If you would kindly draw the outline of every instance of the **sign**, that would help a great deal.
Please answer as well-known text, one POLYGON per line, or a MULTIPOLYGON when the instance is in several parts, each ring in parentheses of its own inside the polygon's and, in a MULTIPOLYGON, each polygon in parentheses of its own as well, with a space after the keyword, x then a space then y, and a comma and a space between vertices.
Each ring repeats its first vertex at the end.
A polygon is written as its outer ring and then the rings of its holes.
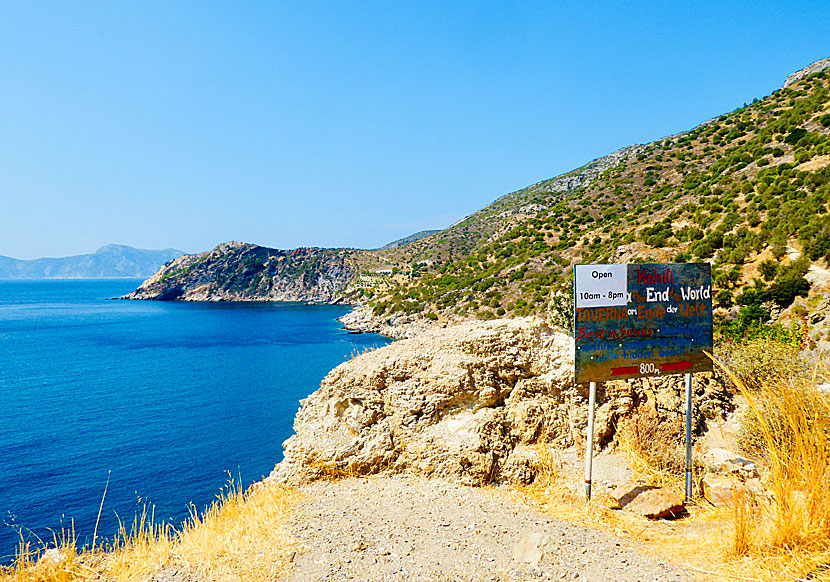
POLYGON ((705 263, 691 264, 580 265, 574 266, 574 295, 575 378, 577 383, 592 382, 648 376, 712 371, 712 362, 702 351, 712 351, 712 317, 711 266, 705 263))
POLYGON ((577 292, 575 296, 575 308, 581 308, 615 306, 627 306, 627 265, 576 265, 574 276, 577 292))

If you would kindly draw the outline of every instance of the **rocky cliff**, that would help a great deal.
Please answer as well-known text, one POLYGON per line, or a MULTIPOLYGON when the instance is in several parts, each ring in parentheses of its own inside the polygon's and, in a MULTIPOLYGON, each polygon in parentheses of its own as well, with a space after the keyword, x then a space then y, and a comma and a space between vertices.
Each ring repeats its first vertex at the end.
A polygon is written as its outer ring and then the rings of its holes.
POLYGON ((180 257, 166 264, 135 291, 125 296, 124 299, 142 299, 200 301, 306 301, 334 303, 341 299, 343 291, 354 276, 355 271, 351 259, 351 250, 304 248, 292 250, 279 250, 238 242, 231 242, 220 245, 208 252, 180 257))
MULTIPOLYGON (((295 434, 284 443, 285 456, 270 477, 279 481, 296 484, 333 474, 363 474, 394 470, 447 478, 471 485, 505 482, 529 482, 536 472, 535 445, 543 442, 564 450, 575 445, 584 446, 587 411, 585 387, 573 385, 573 341, 534 317, 484 322, 471 322, 443 329, 433 329, 345 362, 328 374, 317 391, 304 400, 294 422, 295 434)), ((648 399, 663 410, 682 410, 682 376, 651 382, 609 382, 599 392, 596 420, 597 443, 607 443, 613 435, 617 420, 648 399)), ((707 416, 717 416, 723 410, 724 394, 719 384, 711 378, 700 378, 695 402, 698 424, 707 416)))
POLYGON ((800 80, 808 76, 825 70, 830 68, 830 58, 823 58, 796 72, 788 76, 783 85, 784 89, 800 80))

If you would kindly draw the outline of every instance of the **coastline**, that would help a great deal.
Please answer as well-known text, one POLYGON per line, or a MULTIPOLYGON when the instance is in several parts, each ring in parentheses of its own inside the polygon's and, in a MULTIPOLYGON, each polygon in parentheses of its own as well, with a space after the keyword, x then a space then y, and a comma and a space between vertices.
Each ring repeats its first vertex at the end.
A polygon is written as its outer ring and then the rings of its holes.
POLYGON ((374 315, 369 307, 362 303, 351 304, 351 311, 337 319, 350 333, 373 333, 395 339, 410 339, 420 335, 426 331, 446 327, 446 324, 432 323, 425 319, 412 315, 394 315, 390 317, 381 317, 374 315))

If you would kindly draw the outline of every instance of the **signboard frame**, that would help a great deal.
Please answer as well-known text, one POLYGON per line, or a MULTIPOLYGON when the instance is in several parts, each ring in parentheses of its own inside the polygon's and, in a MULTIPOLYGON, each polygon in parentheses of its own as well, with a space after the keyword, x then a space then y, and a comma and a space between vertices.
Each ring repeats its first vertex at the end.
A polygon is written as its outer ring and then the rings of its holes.
POLYGON ((707 263, 679 263, 673 264, 574 265, 574 307, 575 383, 709 371, 713 369, 712 361, 703 352, 711 352, 713 341, 711 266, 707 263), (625 287, 621 286, 620 266, 625 268, 625 287), (626 294, 624 303, 619 299, 623 288, 626 294))
POLYGON ((686 415, 686 500, 690 500, 692 493, 691 417, 692 372, 712 371, 713 363, 707 352, 712 352, 713 336, 711 265, 707 263, 677 263, 672 264, 574 265, 574 370, 575 384, 589 382, 589 408, 587 433, 585 483, 587 500, 591 497, 594 418, 597 382, 610 380, 685 373, 686 415))

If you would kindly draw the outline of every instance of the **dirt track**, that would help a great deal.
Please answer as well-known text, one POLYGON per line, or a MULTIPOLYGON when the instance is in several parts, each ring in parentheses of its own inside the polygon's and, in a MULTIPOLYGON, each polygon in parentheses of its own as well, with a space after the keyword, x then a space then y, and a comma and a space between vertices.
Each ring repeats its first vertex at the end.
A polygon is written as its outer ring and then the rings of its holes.
POLYGON ((287 526, 303 547, 296 555, 285 581, 354 580, 373 582, 400 580, 517 581, 541 579, 607 581, 678 581, 695 580, 692 575, 674 566, 640 553, 632 542, 604 533, 553 519, 511 502, 490 491, 462 486, 445 481, 420 479, 406 476, 346 479, 334 483, 318 482, 304 487, 309 499, 297 508, 287 526), (513 554, 523 539, 526 546, 544 546, 544 552, 526 551, 513 554))

